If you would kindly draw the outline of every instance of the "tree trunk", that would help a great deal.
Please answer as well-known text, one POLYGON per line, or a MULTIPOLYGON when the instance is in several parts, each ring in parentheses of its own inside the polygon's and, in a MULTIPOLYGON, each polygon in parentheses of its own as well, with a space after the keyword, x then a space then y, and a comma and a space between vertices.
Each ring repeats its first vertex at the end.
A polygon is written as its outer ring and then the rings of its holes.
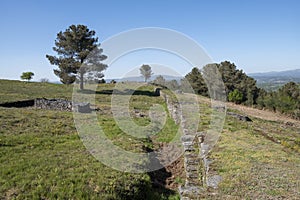
POLYGON ((81 63, 81 67, 79 68, 80 76, 80 90, 83 90, 84 88, 84 80, 83 76, 84 74, 84 70, 82 65, 83 65, 84 60, 85 59, 81 58, 80 63, 81 63))
POLYGON ((80 75, 80 90, 83 90, 84 88, 83 83, 84 85, 83 80, 84 82, 83 78, 83 74, 81 70, 80 75))

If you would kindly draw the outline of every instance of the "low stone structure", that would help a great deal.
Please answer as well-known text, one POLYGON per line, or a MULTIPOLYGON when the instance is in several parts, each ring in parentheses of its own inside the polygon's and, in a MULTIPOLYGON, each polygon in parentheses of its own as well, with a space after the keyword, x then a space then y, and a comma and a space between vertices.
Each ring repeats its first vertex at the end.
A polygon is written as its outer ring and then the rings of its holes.
POLYGON ((174 102, 164 93, 164 98, 167 104, 168 110, 171 116, 176 124, 180 125, 182 131, 181 142, 183 147, 184 153, 183 152, 185 174, 186 174, 185 184, 179 187, 179 191, 181 200, 195 200, 200 198, 207 188, 217 189, 219 183, 222 179, 222 177, 218 175, 214 171, 210 169, 210 165, 212 162, 212 160, 208 158, 208 145, 204 143, 206 134, 205 132, 198 132, 196 133, 191 131, 186 127, 188 118, 182 112, 182 106, 185 105, 185 109, 193 109, 196 107, 190 102, 181 102, 183 103, 174 102))
POLYGON ((35 98, 34 106, 37 108, 44 109, 59 110, 72 111, 72 102, 64 99, 51 99, 41 98, 37 98, 36 100, 35 98))
MULTIPOLYGON (((183 147, 184 153, 183 155, 184 159, 184 166, 186 177, 185 184, 179 187, 179 192, 182 200, 187 200, 198 199, 199 195, 203 192, 203 173, 204 173, 202 161, 200 156, 201 152, 200 146, 203 141, 203 134, 191 133, 185 126, 186 120, 181 112, 181 104, 177 102, 173 102, 167 95, 164 95, 167 104, 168 110, 175 123, 181 126, 182 130, 181 142, 183 147)), ((192 109, 193 107, 192 103, 191 105, 192 109)))
POLYGON ((76 104, 73 104, 73 108, 72 109, 77 112, 84 113, 89 113, 93 110, 90 108, 90 103, 80 103, 76 104))

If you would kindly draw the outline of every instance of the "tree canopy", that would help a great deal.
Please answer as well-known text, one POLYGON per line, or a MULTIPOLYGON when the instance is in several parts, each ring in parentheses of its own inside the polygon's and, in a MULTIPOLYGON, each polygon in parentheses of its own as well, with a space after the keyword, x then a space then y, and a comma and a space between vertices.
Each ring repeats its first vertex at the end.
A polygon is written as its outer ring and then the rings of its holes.
POLYGON ((237 69, 236 65, 227 61, 225 61, 218 64, 218 68, 222 76, 223 82, 224 82, 227 94, 229 94, 235 90, 236 90, 242 94, 242 98, 241 103, 243 103, 247 105, 251 105, 256 104, 256 100, 258 96, 259 92, 259 90, 257 86, 256 85, 256 80, 248 76, 241 70, 237 69))
POLYGON ((185 76, 185 80, 188 81, 196 94, 200 94, 204 96, 208 96, 208 89, 204 81, 203 77, 199 68, 195 67, 194 67, 190 73, 189 73, 185 76))
MULTIPOLYGON (((239 104, 241 103, 245 105, 256 106, 260 108, 264 108, 289 115, 297 119, 300 119, 300 85, 294 82, 290 82, 281 87, 278 91, 267 92, 263 89, 257 87, 256 80, 248 76, 241 70, 237 69, 234 63, 224 61, 219 64, 215 63, 204 66, 202 71, 197 68, 193 68, 191 72, 186 75, 181 84, 182 85, 189 83, 197 94, 208 96, 209 91, 222 91, 222 85, 218 85, 216 80, 217 76, 215 78, 213 74, 220 73, 227 95, 227 100, 239 104)), ((210 94, 212 99, 219 96, 216 94, 210 94)), ((187 90, 186 92, 191 92, 187 90)))
POLYGON ((34 74, 33 72, 23 72, 21 76, 19 77, 23 80, 25 80, 29 81, 33 78, 34 74))
MULTIPOLYGON (((248 105, 252 105, 256 103, 256 100, 258 96, 259 90, 256 85, 256 81, 252 78, 247 76, 242 70, 238 70, 234 64, 227 61, 224 61, 219 64, 213 63, 215 64, 209 64, 203 67, 203 72, 197 68, 193 68, 191 72, 186 75, 185 78, 191 85, 196 93, 204 96, 208 96, 209 89, 213 89, 213 91, 217 91, 222 92, 222 85, 218 85, 217 81, 211 82, 219 77, 214 77, 216 73, 220 73, 222 80, 219 82, 223 81, 227 95, 227 100, 236 102, 237 103, 243 103, 248 105), (228 97, 230 93, 230 98, 228 97)), ((210 94, 215 96, 219 94, 210 94)))
POLYGON ((61 82, 65 84, 71 84, 75 81, 77 77, 80 82, 80 89, 84 89, 83 88, 84 79, 93 79, 98 80, 104 77, 102 71, 106 69, 108 65, 106 65, 101 62, 107 58, 107 56, 102 54, 104 50, 100 48, 100 44, 98 43, 98 39, 95 35, 95 31, 89 30, 87 26, 83 25, 71 25, 71 26, 64 31, 65 32, 60 31, 57 35, 55 42, 55 47, 52 48, 57 54, 57 56, 46 55, 47 58, 52 65, 58 66, 58 69, 54 69, 55 75, 59 77, 61 82))
POLYGON ((286 114, 291 116, 297 119, 300 119, 300 85, 294 82, 289 82, 280 88, 279 90, 270 92, 266 92, 265 90, 261 89, 260 94, 258 100, 258 106, 261 108, 266 108, 270 110, 286 114))

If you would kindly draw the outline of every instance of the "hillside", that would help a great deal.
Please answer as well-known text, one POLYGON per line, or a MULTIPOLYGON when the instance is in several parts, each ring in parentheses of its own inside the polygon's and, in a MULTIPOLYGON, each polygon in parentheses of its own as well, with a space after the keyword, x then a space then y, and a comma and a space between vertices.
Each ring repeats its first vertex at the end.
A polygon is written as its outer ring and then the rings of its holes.
MULTIPOLYGON (((0 108, 0 117, 2 125, 0 129, 0 199, 146 199, 179 199, 177 188, 183 183, 184 179, 182 158, 161 170, 150 173, 127 173, 114 170, 95 159, 87 150, 80 139, 74 125, 72 112, 35 109, 30 107, 24 108, 0 108)), ((254 122, 244 122, 230 116, 226 116, 224 127, 219 141, 209 156, 213 161, 211 168, 223 178, 217 190, 211 191, 207 187, 202 197, 206 199, 299 199, 300 177, 300 122, 269 112, 231 104, 227 104, 229 111, 248 115, 254 122)), ((172 140, 179 128, 168 115, 164 128, 149 139, 145 139, 134 137, 123 132, 116 123, 111 110, 111 95, 114 88, 114 84, 100 84, 97 89, 95 106, 100 109, 96 112, 99 123, 107 136, 115 145, 132 152, 144 152, 152 151, 172 140)), ((71 99, 73 88, 69 86, 46 83, 29 83, 17 81, 0 80, 0 103, 42 97, 71 99)), ((142 126, 148 125, 150 120, 148 110, 154 104, 160 104, 166 109, 164 99, 153 95, 154 86, 146 85, 139 88, 130 98, 130 112, 135 122, 142 126)), ((198 131, 208 131, 210 124, 211 111, 209 99, 199 96, 200 115, 201 119, 199 124, 198 131)), ((121 97, 129 95, 126 89, 116 94, 121 97)))

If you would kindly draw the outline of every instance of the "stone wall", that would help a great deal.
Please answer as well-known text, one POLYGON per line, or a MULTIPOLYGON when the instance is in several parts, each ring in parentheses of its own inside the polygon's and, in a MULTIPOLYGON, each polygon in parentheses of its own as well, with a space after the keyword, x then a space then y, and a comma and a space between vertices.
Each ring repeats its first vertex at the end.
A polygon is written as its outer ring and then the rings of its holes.
MULTIPOLYGON (((182 200, 189 200, 198 199, 205 190, 208 187, 216 189, 218 184, 222 178, 210 170, 210 165, 212 160, 208 158, 206 151, 207 145, 204 144, 206 132, 201 132, 193 133, 186 127, 188 118, 182 112, 182 105, 177 102, 173 102, 168 96, 164 94, 164 97, 167 104, 168 110, 171 116, 176 124, 180 125, 182 132, 181 140, 184 152, 183 156, 184 158, 184 166, 186 177, 185 184, 179 187, 179 192, 182 200)), ((183 108, 187 109, 194 109, 195 105, 191 104, 190 108, 187 105, 183 108)))
POLYGON ((165 99, 169 113, 175 122, 177 124, 181 126, 182 132, 181 140, 184 151, 183 158, 184 156, 184 166, 186 177, 185 184, 179 187, 179 192, 182 200, 198 199, 198 198, 202 191, 203 185, 202 175, 204 172, 202 163, 200 155, 201 150, 200 145, 203 141, 203 135, 201 134, 192 133, 185 127, 186 120, 181 111, 181 105, 177 102, 172 101, 168 96, 164 94, 165 99))
POLYGON ((57 110, 72 111, 72 102, 64 99, 50 99, 42 98, 38 98, 36 99, 35 100, 34 105, 36 108, 45 109, 57 110))
POLYGON ((63 99, 52 99, 40 98, 36 98, 35 101, 34 105, 36 108, 45 109, 55 110, 72 111, 72 110, 77 112, 86 113, 90 113, 92 110, 89 103, 74 103, 71 101, 63 99))

